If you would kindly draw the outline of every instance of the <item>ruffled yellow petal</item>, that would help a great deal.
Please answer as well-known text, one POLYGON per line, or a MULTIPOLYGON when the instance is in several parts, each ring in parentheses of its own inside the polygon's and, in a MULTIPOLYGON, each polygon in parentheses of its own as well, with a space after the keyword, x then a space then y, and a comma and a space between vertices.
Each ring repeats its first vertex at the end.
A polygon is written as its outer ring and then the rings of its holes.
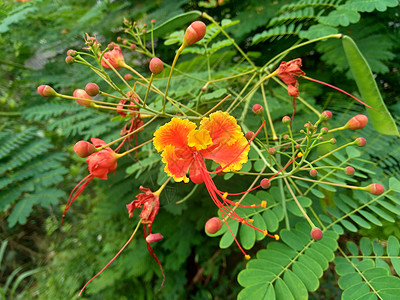
POLYGON ((188 138, 188 146, 197 148, 195 149, 197 150, 202 150, 207 148, 208 146, 213 144, 213 142, 208 131, 204 129, 200 129, 202 130, 194 130, 189 133, 188 138))
POLYGON ((196 129, 196 124, 188 120, 187 119, 183 120, 179 118, 173 118, 172 120, 159 128, 154 134, 153 144, 158 152, 162 151, 169 145, 175 146, 177 148, 184 148, 188 146, 188 136, 190 132, 196 129))
POLYGON ((217 111, 217 112, 210 114, 209 118, 204 118, 201 123, 199 130, 206 130, 209 132, 214 145, 222 143, 225 143, 229 145, 234 144, 239 138, 244 137, 240 127, 237 123, 236 119, 228 114, 227 112, 217 111))
POLYGON ((216 148, 211 151, 207 149, 200 152, 203 158, 210 159, 218 163, 223 167, 228 166, 228 167, 224 169, 224 172, 237 171, 241 169, 243 164, 248 161, 248 153, 251 147, 247 145, 248 141, 242 134, 242 137, 238 139, 235 143, 230 145, 226 144, 221 144, 216 148))
POLYGON ((176 155, 175 150, 175 146, 168 145, 164 148, 164 152, 162 154, 162 160, 166 165, 164 169, 168 176, 172 176, 176 182, 184 181, 185 183, 190 182, 186 175, 189 169, 189 168, 193 161, 193 157, 186 158, 180 158, 176 155))

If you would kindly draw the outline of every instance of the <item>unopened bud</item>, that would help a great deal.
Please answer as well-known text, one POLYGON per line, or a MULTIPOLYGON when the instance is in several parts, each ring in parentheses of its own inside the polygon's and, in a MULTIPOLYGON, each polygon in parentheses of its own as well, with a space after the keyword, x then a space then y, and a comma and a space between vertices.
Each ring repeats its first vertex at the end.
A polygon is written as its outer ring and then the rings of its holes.
POLYGON ((264 189, 268 189, 271 185, 271 184, 268 178, 263 178, 260 182, 261 187, 264 189))
POLYGON ((368 185, 365 189, 369 192, 374 195, 378 195, 382 194, 385 190, 384 186, 380 184, 376 183, 371 183, 373 184, 368 185))
POLYGON ((328 133, 328 131, 329 131, 327 127, 322 127, 321 129, 321 133, 326 134, 324 133, 328 133))
MULTIPOLYGON (((147 32, 146 29, 143 28, 142 31, 143 35, 144 34, 147 32)), ((146 25, 146 24, 145 23, 145 25, 146 25)))
POLYGON ((248 131, 245 135, 246 139, 249 140, 254 136, 254 132, 252 131, 248 131))
POLYGON ((365 146, 367 141, 366 140, 366 139, 362 137, 358 137, 355 141, 358 146, 361 147, 365 146))
POLYGON ((331 144, 336 144, 336 142, 337 142, 335 138, 332 138, 330 141, 331 144))
POLYGON ((99 88, 97 84, 95 83, 88 83, 87 85, 86 83, 85 89, 86 93, 90 96, 96 96, 99 92, 99 88))
POLYGON ((86 141, 78 141, 74 146, 74 151, 78 156, 83 158, 88 156, 95 152, 96 149, 93 144, 86 141))
POLYGON ((131 50, 135 50, 136 49, 136 45, 135 44, 131 44, 130 47, 131 50))
POLYGON ((133 78, 132 74, 128 73, 129 74, 125 74, 124 77, 125 80, 128 81, 132 80, 133 78))
POLYGON ((117 38, 118 43, 120 41, 121 41, 122 38, 119 36, 117 38))
POLYGON ((311 169, 309 173, 311 175, 309 176, 316 177, 318 173, 319 172, 315 169, 311 169))
POLYGON ((368 122, 368 120, 367 116, 360 114, 353 117, 348 121, 344 127, 346 129, 356 130, 364 128, 368 122))
POLYGON ((123 40, 122 43, 124 45, 125 45, 129 42, 127 40, 123 40))
POLYGON ((67 56, 72 56, 73 58, 76 54, 76 50, 70 49, 67 51, 67 56))
POLYGON ((288 133, 287 135, 286 133, 283 137, 284 140, 287 140, 289 137, 288 133))
POLYGON ((56 96, 56 94, 55 90, 51 87, 47 85, 40 85, 37 89, 37 91, 41 96, 46 97, 56 96))
POLYGON ((206 25, 201 21, 195 21, 187 28, 184 35, 183 46, 184 47, 189 46, 201 40, 204 36, 206 32, 206 25))
POLYGON ((296 144, 295 147, 295 149, 300 149, 301 147, 301 145, 300 144, 296 144))
POLYGON ((65 58, 65 62, 68 64, 72 64, 74 62, 74 58, 72 56, 68 56, 65 58))
MULTIPOLYGON (((91 100, 92 98, 87 94, 85 90, 81 89, 76 89, 73 93, 73 97, 86 99, 91 100)), ((92 106, 91 102, 79 99, 75 99, 77 103, 83 106, 88 107, 92 106)))
POLYGON ((330 111, 323 111, 321 115, 322 120, 327 120, 331 119, 332 115, 332 112, 330 111))
POLYGON ((149 234, 146 238, 146 242, 150 244, 151 243, 157 242, 158 241, 164 238, 163 237, 160 233, 153 233, 149 234))
POLYGON ((114 43, 112 42, 108 44, 107 49, 109 50, 113 50, 114 48, 114 43))
POLYGON ((284 116, 282 119, 282 123, 287 124, 289 124, 291 119, 289 116, 284 116))
POLYGON ((213 217, 206 222, 205 227, 205 231, 210 234, 214 234, 220 230, 222 226, 223 225, 221 220, 217 217, 213 217))
POLYGON ((355 169, 353 167, 349 166, 348 165, 345 169, 345 174, 348 175, 354 175, 355 171, 355 169))
POLYGON ((254 114, 258 115, 262 115, 264 109, 263 106, 262 106, 259 104, 255 104, 254 106, 253 104, 252 110, 254 114))
POLYGON ((311 233, 310 233, 312 238, 316 241, 320 240, 323 236, 323 234, 321 230, 322 229, 316 228, 318 227, 314 227, 311 231, 311 233))
POLYGON ((276 149, 273 147, 272 147, 268 149, 268 153, 271 155, 275 154, 276 153, 276 149))
POLYGON ((151 21, 152 24, 155 24, 156 22, 155 18, 154 20, 153 18, 151 21))
POLYGON ((152 73, 156 75, 161 73, 163 69, 163 63, 159 58, 155 57, 156 58, 152 58, 149 64, 149 68, 152 73))

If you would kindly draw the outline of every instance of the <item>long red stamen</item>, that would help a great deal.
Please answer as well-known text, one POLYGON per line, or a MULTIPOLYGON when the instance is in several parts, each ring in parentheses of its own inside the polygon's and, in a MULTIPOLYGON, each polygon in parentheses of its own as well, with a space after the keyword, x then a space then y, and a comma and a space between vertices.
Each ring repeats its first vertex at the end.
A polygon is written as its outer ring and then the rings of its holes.
POLYGON ((365 106, 371 109, 376 110, 364 102, 360 100, 354 96, 343 90, 330 84, 305 76, 301 76, 304 78, 308 80, 316 82, 334 89, 339 91, 345 94, 350 97, 359 102, 365 106))
POLYGON ((78 296, 78 298, 79 298, 84 290, 88 284, 98 276, 113 262, 126 247, 131 241, 136 233, 137 230, 134 230, 133 234, 131 236, 121 249, 118 252, 101 270, 100 272, 99 272, 87 282, 81 290, 78 296))
POLYGON ((89 174, 89 175, 82 179, 74 188, 71 192, 67 201, 67 203, 62 216, 62 220, 61 224, 63 224, 65 216, 69 209, 72 204, 83 191, 86 188, 87 184, 95 177, 91 174, 89 174), (87 180, 86 181, 86 182, 83 181, 87 180))
POLYGON ((259 128, 254 134, 253 136, 235 158, 229 163, 223 167, 221 165, 221 169, 220 169, 217 171, 210 172, 208 171, 209 174, 215 174, 221 172, 234 162, 237 160, 237 159, 243 152, 248 147, 258 134, 261 130, 266 122, 265 119, 262 124, 259 128))
MULTIPOLYGON (((271 180, 272 179, 279 174, 294 162, 297 158, 299 156, 295 156, 297 157, 295 158, 290 161, 281 169, 271 177, 267 180, 271 180)), ((227 194, 233 196, 237 195, 241 195, 252 191, 261 187, 261 184, 260 184, 248 190, 243 192, 235 193, 229 193, 227 194)))

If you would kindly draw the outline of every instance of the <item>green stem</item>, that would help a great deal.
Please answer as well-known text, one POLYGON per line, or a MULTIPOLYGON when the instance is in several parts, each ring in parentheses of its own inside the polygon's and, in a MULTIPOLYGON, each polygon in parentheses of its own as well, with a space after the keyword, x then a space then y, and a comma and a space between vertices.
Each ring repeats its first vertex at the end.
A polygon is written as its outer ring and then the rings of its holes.
POLYGON ((173 70, 180 55, 184 48, 184 44, 183 43, 179 49, 178 49, 173 61, 173 62, 171 66, 170 72, 168 77, 166 89, 164 95, 162 111, 163 114, 165 112, 165 108, 166 104, 167 96, 170 83, 173 71, 173 70))

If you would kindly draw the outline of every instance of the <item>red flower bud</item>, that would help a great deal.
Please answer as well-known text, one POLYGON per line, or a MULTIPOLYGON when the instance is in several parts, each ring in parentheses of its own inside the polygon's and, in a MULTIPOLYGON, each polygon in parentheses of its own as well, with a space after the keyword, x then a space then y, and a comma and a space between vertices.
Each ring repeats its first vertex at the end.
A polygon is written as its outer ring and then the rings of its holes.
POLYGON ((275 154, 276 153, 276 149, 273 147, 272 147, 268 149, 268 153, 271 155, 275 154))
POLYGON ((284 116, 282 119, 282 123, 287 124, 289 124, 291 120, 292 119, 288 116, 284 116))
POLYGON ((323 111, 321 115, 322 120, 327 120, 331 119, 332 115, 332 112, 330 111, 323 111))
POLYGON ((95 149, 94 145, 86 141, 78 141, 74 146, 74 151, 78 156, 83 158, 88 156, 95 152, 96 148, 95 149))
POLYGON ((385 190, 384 186, 380 184, 376 183, 369 184, 366 188, 367 191, 374 195, 378 195, 382 194, 385 190))
POLYGON ((111 68, 107 63, 105 60, 106 59, 110 65, 116 69, 119 69, 125 65, 124 58, 120 48, 118 45, 114 45, 114 49, 105 53, 104 53, 102 61, 101 59, 101 64, 104 68, 108 69, 112 69, 111 68))
MULTIPOLYGON (((85 90, 81 89, 76 89, 73 93, 73 97, 86 99, 91 100, 92 98, 87 94, 85 90)), ((92 106, 92 104, 91 102, 79 99, 75 99, 77 103, 83 106, 88 107, 92 106)))
POLYGON ((331 144, 336 144, 336 142, 337 142, 335 138, 332 138, 330 141, 331 144))
POLYGON ((311 175, 309 176, 316 177, 318 173, 319 172, 315 169, 312 169, 313 170, 310 170, 309 174, 311 175))
POLYGON ((321 127, 321 132, 324 133, 328 133, 328 131, 329 131, 327 127, 323 127, 322 129, 321 127))
POLYGON ((73 58, 76 54, 77 53, 76 50, 70 49, 67 51, 67 56, 72 56, 73 58))
POLYGON ((121 39, 122 39, 119 35, 117 38, 118 43, 121 39))
POLYGON ((123 40, 122 43, 124 45, 125 45, 129 42, 127 40, 123 40))
POLYGON ((146 237, 146 242, 149 243, 153 243, 158 241, 164 238, 163 237, 160 233, 152 233, 150 234, 146 237))
POLYGON ((131 50, 135 50, 136 49, 136 45, 135 44, 131 44, 130 47, 131 50))
POLYGON ((261 187, 264 189, 268 189, 271 185, 271 184, 268 178, 263 178, 260 182, 261 187))
POLYGON ((253 104, 252 110, 254 114, 258 115, 262 115, 264 109, 263 106, 262 106, 259 104, 255 104, 254 106, 253 104))
POLYGON ((287 135, 286 133, 283 137, 284 140, 288 139, 289 137, 288 133, 287 135))
POLYGON ((56 94, 55 90, 51 87, 47 85, 40 85, 37 89, 37 91, 41 96, 46 97, 56 96, 56 94))
POLYGON ((85 86, 85 89, 86 93, 90 96, 96 96, 99 92, 99 88, 97 84, 93 83, 89 83, 85 86))
POLYGON ((353 167, 349 166, 348 165, 345 169, 345 174, 350 175, 354 175, 355 171, 355 169, 353 167))
POLYGON ((205 227, 205 231, 210 234, 213 234, 219 231, 221 228, 223 224, 221 220, 219 218, 215 217, 213 217, 206 222, 205 227))
POLYGON ((157 20, 153 19, 152 18, 151 23, 155 24, 157 22, 155 21, 157 20))
POLYGON ((206 25, 201 21, 195 21, 186 29, 183 42, 183 47, 189 46, 201 40, 204 36, 206 32, 206 25))
POLYGON ((149 64, 149 68, 152 73, 156 75, 161 73, 163 69, 163 63, 160 59, 155 57, 156 58, 152 58, 149 64))
POLYGON ((252 131, 248 131, 245 135, 246 139, 249 140, 254 136, 254 132, 252 131))
POLYGON ((311 230, 311 234, 310 232, 312 238, 317 241, 321 239, 323 237, 323 233, 322 233, 321 229, 320 229, 316 227, 315 227, 311 230))
POLYGON ((348 121, 344 127, 346 129, 356 130, 364 128, 368 122, 368 120, 367 116, 359 114, 353 117, 348 121))
POLYGON ((74 58, 72 56, 68 56, 65 58, 65 62, 68 64, 72 64, 74 62, 74 58))
POLYGON ((129 73, 124 75, 125 80, 129 81, 133 79, 133 78, 132 74, 129 73))
POLYGON ((355 141, 357 145, 361 147, 365 146, 367 141, 366 140, 366 139, 362 137, 358 137, 355 141))

